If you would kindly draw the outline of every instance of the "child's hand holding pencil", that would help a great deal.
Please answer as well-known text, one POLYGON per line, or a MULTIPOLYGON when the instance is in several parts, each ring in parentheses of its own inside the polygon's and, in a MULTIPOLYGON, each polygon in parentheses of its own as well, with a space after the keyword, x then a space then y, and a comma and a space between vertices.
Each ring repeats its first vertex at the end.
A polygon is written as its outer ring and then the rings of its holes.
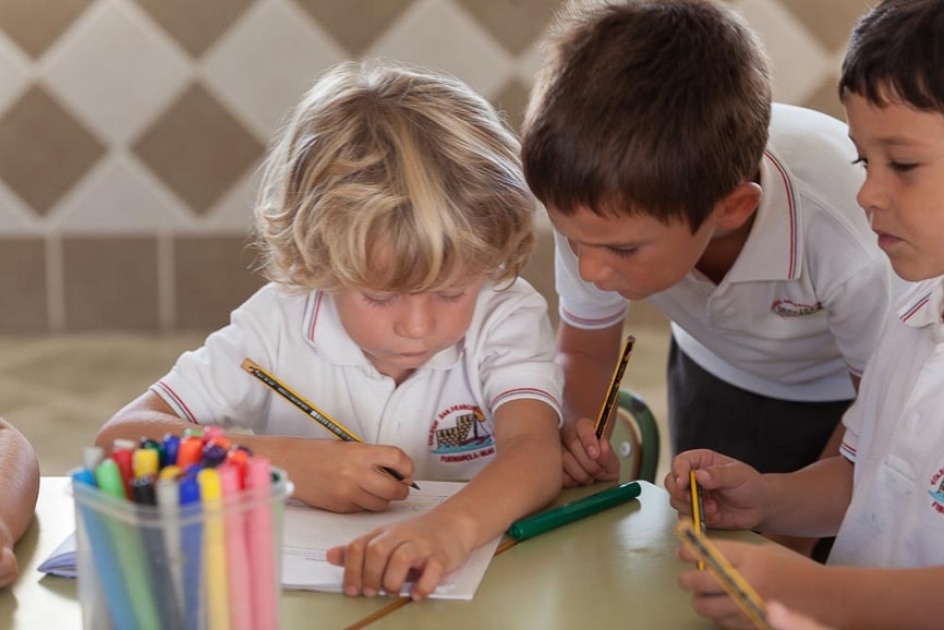
POLYGON ((600 481, 612 481, 619 478, 619 459, 612 450, 608 440, 610 431, 608 429, 615 415, 619 390, 635 341, 633 336, 629 335, 624 340, 620 354, 611 376, 599 413, 594 419, 578 418, 571 427, 566 424, 562 430, 563 486, 587 485, 600 481))

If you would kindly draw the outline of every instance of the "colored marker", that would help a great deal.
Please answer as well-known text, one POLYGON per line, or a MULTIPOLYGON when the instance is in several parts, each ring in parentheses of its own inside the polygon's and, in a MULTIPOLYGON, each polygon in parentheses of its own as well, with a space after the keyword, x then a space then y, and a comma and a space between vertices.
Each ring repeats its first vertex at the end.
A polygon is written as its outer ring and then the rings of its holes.
POLYGON ((122 577, 122 571, 113 541, 107 526, 101 519, 94 509, 86 505, 87 496, 91 494, 91 489, 98 487, 95 476, 90 468, 83 468, 72 473, 73 487, 85 534, 89 542, 95 571, 95 576, 80 576, 79 593, 85 589, 85 580, 95 579, 99 584, 101 592, 107 595, 103 598, 113 625, 117 630, 132 630, 136 624, 127 583, 122 577))
POLYGON ((225 546, 227 569, 230 627, 234 630, 250 630, 252 626, 252 601, 250 587, 250 568, 246 537, 246 512, 242 505, 243 499, 239 477, 239 472, 235 466, 226 464, 217 468, 225 509, 225 546))
POLYGON ((162 467, 164 467, 177 464, 178 454, 180 442, 181 440, 179 436, 170 433, 166 433, 163 438, 162 442, 163 450, 163 455, 161 463, 162 467))
MULTIPOLYGON (((179 491, 176 475, 172 477, 164 474, 170 467, 161 470, 161 475, 156 484, 155 492, 163 534, 168 570, 170 574, 175 600, 180 606, 185 606, 185 601, 183 583, 183 560, 181 554, 181 536, 179 512, 179 491)), ((182 610, 181 620, 184 614, 182 610)))
POLYGON ((130 482, 134 475, 132 462, 134 450, 136 449, 136 443, 130 440, 116 439, 113 443, 111 457, 117 465, 121 475, 125 492, 125 499, 131 500, 131 495, 130 482))
POLYGON ((201 438, 193 436, 186 436, 181 440, 178 450, 177 466, 186 470, 188 466, 200 462, 202 458, 203 442, 201 438))
POLYGON ((204 468, 197 475, 203 506, 205 511, 203 543, 206 566, 204 570, 208 619, 208 630, 229 630, 228 585, 227 563, 225 541, 225 529, 221 512, 223 507, 221 483, 218 472, 212 468, 204 468))
MULTIPOLYGON (((132 525, 123 522, 117 517, 105 517, 107 527, 121 567, 121 574, 128 587, 129 598, 138 628, 160 628, 160 621, 147 575, 141 570, 147 560, 144 556, 137 531, 132 525)), ((108 496, 126 501, 124 482, 116 462, 108 457, 95 468, 95 476, 98 487, 108 496)))
POLYGON ((157 475, 160 467, 160 456, 158 450, 151 448, 138 448, 133 452, 132 459, 132 470, 134 479, 144 477, 157 475))
MULTIPOLYGON (((151 569, 150 580, 158 605, 158 611, 162 618, 162 628, 180 628, 182 619, 179 601, 174 591, 174 583, 168 562, 169 554, 164 543, 164 535, 158 527, 163 523, 159 520, 155 522, 150 508, 157 505, 156 478, 152 473, 134 478, 131 483, 134 502, 142 507, 139 511, 139 524, 147 558, 145 567, 151 569)), ((159 455, 152 449, 138 449, 152 453, 155 458, 159 455)))
POLYGON ((248 512, 247 535, 250 563, 253 569, 250 575, 251 591, 254 598, 252 606, 253 620, 253 630, 278 630, 277 584, 280 578, 276 573, 276 551, 273 539, 273 508, 271 504, 272 484, 271 464, 267 458, 257 456, 248 461, 246 473, 246 501, 254 505, 248 512))
POLYGON ((180 514, 183 522, 181 529, 183 566, 184 610, 184 621, 186 630, 201 630, 201 621, 199 615, 201 608, 200 602, 203 564, 202 559, 202 526, 200 518, 202 511, 200 488, 195 475, 184 474, 179 480, 179 494, 180 514))

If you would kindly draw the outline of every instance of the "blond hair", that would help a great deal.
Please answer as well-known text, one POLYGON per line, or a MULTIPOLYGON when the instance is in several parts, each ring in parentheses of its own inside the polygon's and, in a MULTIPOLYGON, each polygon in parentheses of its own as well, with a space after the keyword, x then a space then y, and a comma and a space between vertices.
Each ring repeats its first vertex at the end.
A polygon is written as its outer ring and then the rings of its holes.
POLYGON ((263 254, 263 270, 268 279, 298 290, 367 289, 398 292, 416 292, 440 289, 483 274, 499 283, 516 278, 534 246, 533 221, 535 202, 524 180, 519 159, 520 144, 489 103, 456 78, 400 64, 376 62, 345 62, 326 72, 306 94, 275 141, 265 165, 261 191, 256 208, 256 231, 263 254))

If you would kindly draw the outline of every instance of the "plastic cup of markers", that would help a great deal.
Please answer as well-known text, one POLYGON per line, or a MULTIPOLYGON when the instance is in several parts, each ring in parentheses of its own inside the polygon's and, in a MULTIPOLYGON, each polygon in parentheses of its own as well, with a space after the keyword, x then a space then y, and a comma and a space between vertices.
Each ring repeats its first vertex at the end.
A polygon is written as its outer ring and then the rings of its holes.
POLYGON ((294 487, 282 469, 271 468, 271 487, 251 488, 192 503, 177 504, 177 510, 114 498, 95 487, 79 483, 71 485, 76 511, 78 591, 85 629, 194 629, 221 627, 258 630, 278 629, 281 592, 281 552, 283 508, 294 487))

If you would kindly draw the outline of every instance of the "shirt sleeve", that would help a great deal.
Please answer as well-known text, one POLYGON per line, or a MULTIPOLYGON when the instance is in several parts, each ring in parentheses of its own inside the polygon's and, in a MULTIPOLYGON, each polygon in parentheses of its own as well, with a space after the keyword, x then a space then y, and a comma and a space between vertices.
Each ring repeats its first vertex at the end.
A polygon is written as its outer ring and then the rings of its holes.
POLYGON ((477 361, 476 369, 480 375, 482 390, 491 413, 507 401, 521 399, 538 399, 552 407, 560 420, 563 382, 562 370, 554 360, 556 350, 554 337, 547 315, 547 305, 543 297, 524 280, 519 279, 513 286, 503 290, 485 289, 489 293, 481 320, 475 323, 477 329, 474 339, 475 347, 472 351, 477 361))
POLYGON ((252 429, 266 416, 266 389, 253 382, 252 377, 240 367, 245 357, 264 364, 271 364, 275 354, 266 340, 278 337, 274 333, 280 324, 279 310, 274 302, 274 290, 267 286, 234 311, 228 325, 211 334, 199 349, 183 353, 169 372, 150 388, 161 397, 183 418, 195 424, 217 424, 229 428, 238 427, 252 429))

